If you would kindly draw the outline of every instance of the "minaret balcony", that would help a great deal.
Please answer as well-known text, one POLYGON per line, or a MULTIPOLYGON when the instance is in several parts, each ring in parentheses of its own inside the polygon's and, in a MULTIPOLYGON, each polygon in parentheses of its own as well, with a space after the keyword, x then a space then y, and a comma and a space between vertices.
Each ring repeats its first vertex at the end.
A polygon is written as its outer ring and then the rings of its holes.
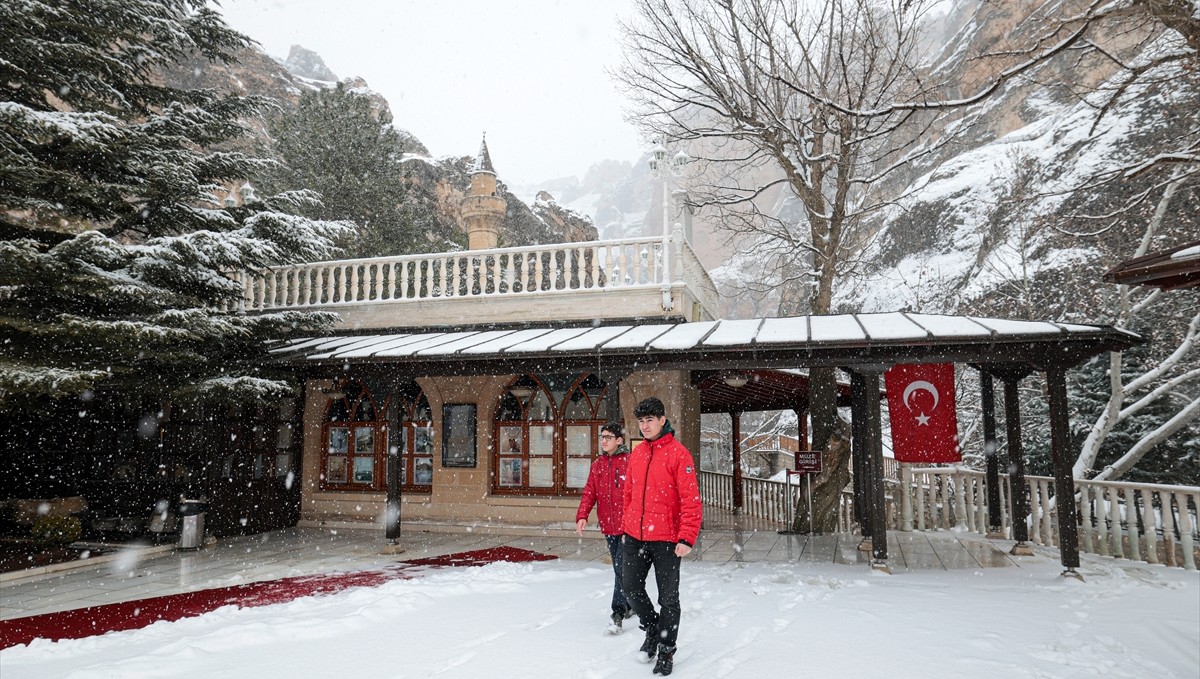
POLYGON ((237 310, 249 313, 302 309, 335 311, 341 318, 340 330, 526 323, 550 321, 589 321, 600 319, 671 318, 688 321, 714 319, 719 314, 716 287, 680 229, 676 228, 665 247, 663 238, 641 238, 318 262, 232 275, 245 292, 237 310))
POLYGON ((502 221, 508 204, 503 198, 493 195, 469 195, 463 198, 461 206, 461 212, 464 219, 468 219, 479 216, 487 218, 494 218, 498 223, 502 221))

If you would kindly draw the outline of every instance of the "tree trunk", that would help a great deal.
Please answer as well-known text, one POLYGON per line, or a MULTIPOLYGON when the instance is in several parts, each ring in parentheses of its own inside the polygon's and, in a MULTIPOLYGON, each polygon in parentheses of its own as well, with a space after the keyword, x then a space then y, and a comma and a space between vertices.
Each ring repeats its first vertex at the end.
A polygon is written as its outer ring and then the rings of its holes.
MULTIPOLYGON (((851 480, 850 464, 851 446, 849 426, 845 421, 838 419, 839 426, 834 430, 822 455, 822 471, 813 481, 813 528, 818 533, 832 533, 837 531, 837 515, 842 492, 851 480)), ((792 530, 798 532, 807 532, 809 528, 808 506, 806 499, 802 497, 796 505, 792 530)))

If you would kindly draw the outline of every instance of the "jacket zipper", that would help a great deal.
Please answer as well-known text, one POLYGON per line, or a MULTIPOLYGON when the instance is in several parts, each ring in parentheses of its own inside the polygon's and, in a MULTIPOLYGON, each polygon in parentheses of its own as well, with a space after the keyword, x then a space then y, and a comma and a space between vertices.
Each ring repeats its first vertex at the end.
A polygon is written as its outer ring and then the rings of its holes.
POLYGON ((655 447, 653 441, 649 441, 650 451, 648 456, 643 485, 643 494, 640 521, 641 536, 639 539, 644 541, 645 525, 644 526, 646 493, 648 488, 648 483, 649 471, 653 457, 655 447))

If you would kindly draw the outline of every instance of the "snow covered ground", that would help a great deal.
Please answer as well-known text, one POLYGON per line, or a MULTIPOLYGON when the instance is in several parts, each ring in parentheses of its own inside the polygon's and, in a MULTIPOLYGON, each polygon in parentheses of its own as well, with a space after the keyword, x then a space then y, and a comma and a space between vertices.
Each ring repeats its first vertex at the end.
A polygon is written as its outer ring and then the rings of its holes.
MULTIPOLYGON (((1200 573, 1121 561, 1092 559, 1084 562, 1085 582, 1060 578, 1056 563, 1030 563, 1018 568, 876 574, 859 567, 815 564, 684 563, 682 590, 683 616, 674 677, 848 677, 1013 679, 1073 677, 1186 678, 1200 677, 1200 573)), ((612 580, 611 571, 594 563, 559 561, 431 570, 415 579, 257 608, 225 608, 194 618, 80 640, 41 642, 0 651, 2 679, 177 677, 279 679, 334 676, 354 679, 420 677, 510 678, 587 678, 651 676, 650 667, 634 659, 641 638, 635 628, 617 637, 603 635, 612 580)))

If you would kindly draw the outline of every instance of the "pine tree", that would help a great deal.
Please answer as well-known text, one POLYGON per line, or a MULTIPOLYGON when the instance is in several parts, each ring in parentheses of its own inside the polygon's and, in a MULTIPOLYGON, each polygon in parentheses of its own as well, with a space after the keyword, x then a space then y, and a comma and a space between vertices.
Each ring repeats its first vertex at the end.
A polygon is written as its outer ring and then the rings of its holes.
POLYGON ((198 55, 212 62, 230 62, 235 51, 251 44, 201 0, 24 0, 0 3, 0 153, 0 407, 14 407, 32 397, 59 397, 96 389, 148 397, 187 393, 248 399, 286 392, 286 381, 261 371, 267 342, 326 328, 333 318, 325 314, 288 313, 245 315, 229 312, 242 293, 225 273, 331 256, 333 240, 348 226, 296 216, 315 202, 309 193, 287 193, 233 207, 222 207, 227 191, 261 170, 267 162, 232 149, 247 132, 242 120, 265 112, 269 100, 166 87, 156 75, 164 66, 198 55))
POLYGON ((422 220, 404 204, 406 189, 401 162, 405 146, 386 109, 374 111, 371 99, 339 83, 335 88, 304 92, 295 110, 279 113, 271 123, 272 152, 281 163, 267 171, 259 183, 272 190, 313 190, 319 194, 323 204, 306 212, 311 218, 352 220, 358 230, 343 243, 349 257, 370 257, 414 253, 427 243, 415 225, 422 220))

